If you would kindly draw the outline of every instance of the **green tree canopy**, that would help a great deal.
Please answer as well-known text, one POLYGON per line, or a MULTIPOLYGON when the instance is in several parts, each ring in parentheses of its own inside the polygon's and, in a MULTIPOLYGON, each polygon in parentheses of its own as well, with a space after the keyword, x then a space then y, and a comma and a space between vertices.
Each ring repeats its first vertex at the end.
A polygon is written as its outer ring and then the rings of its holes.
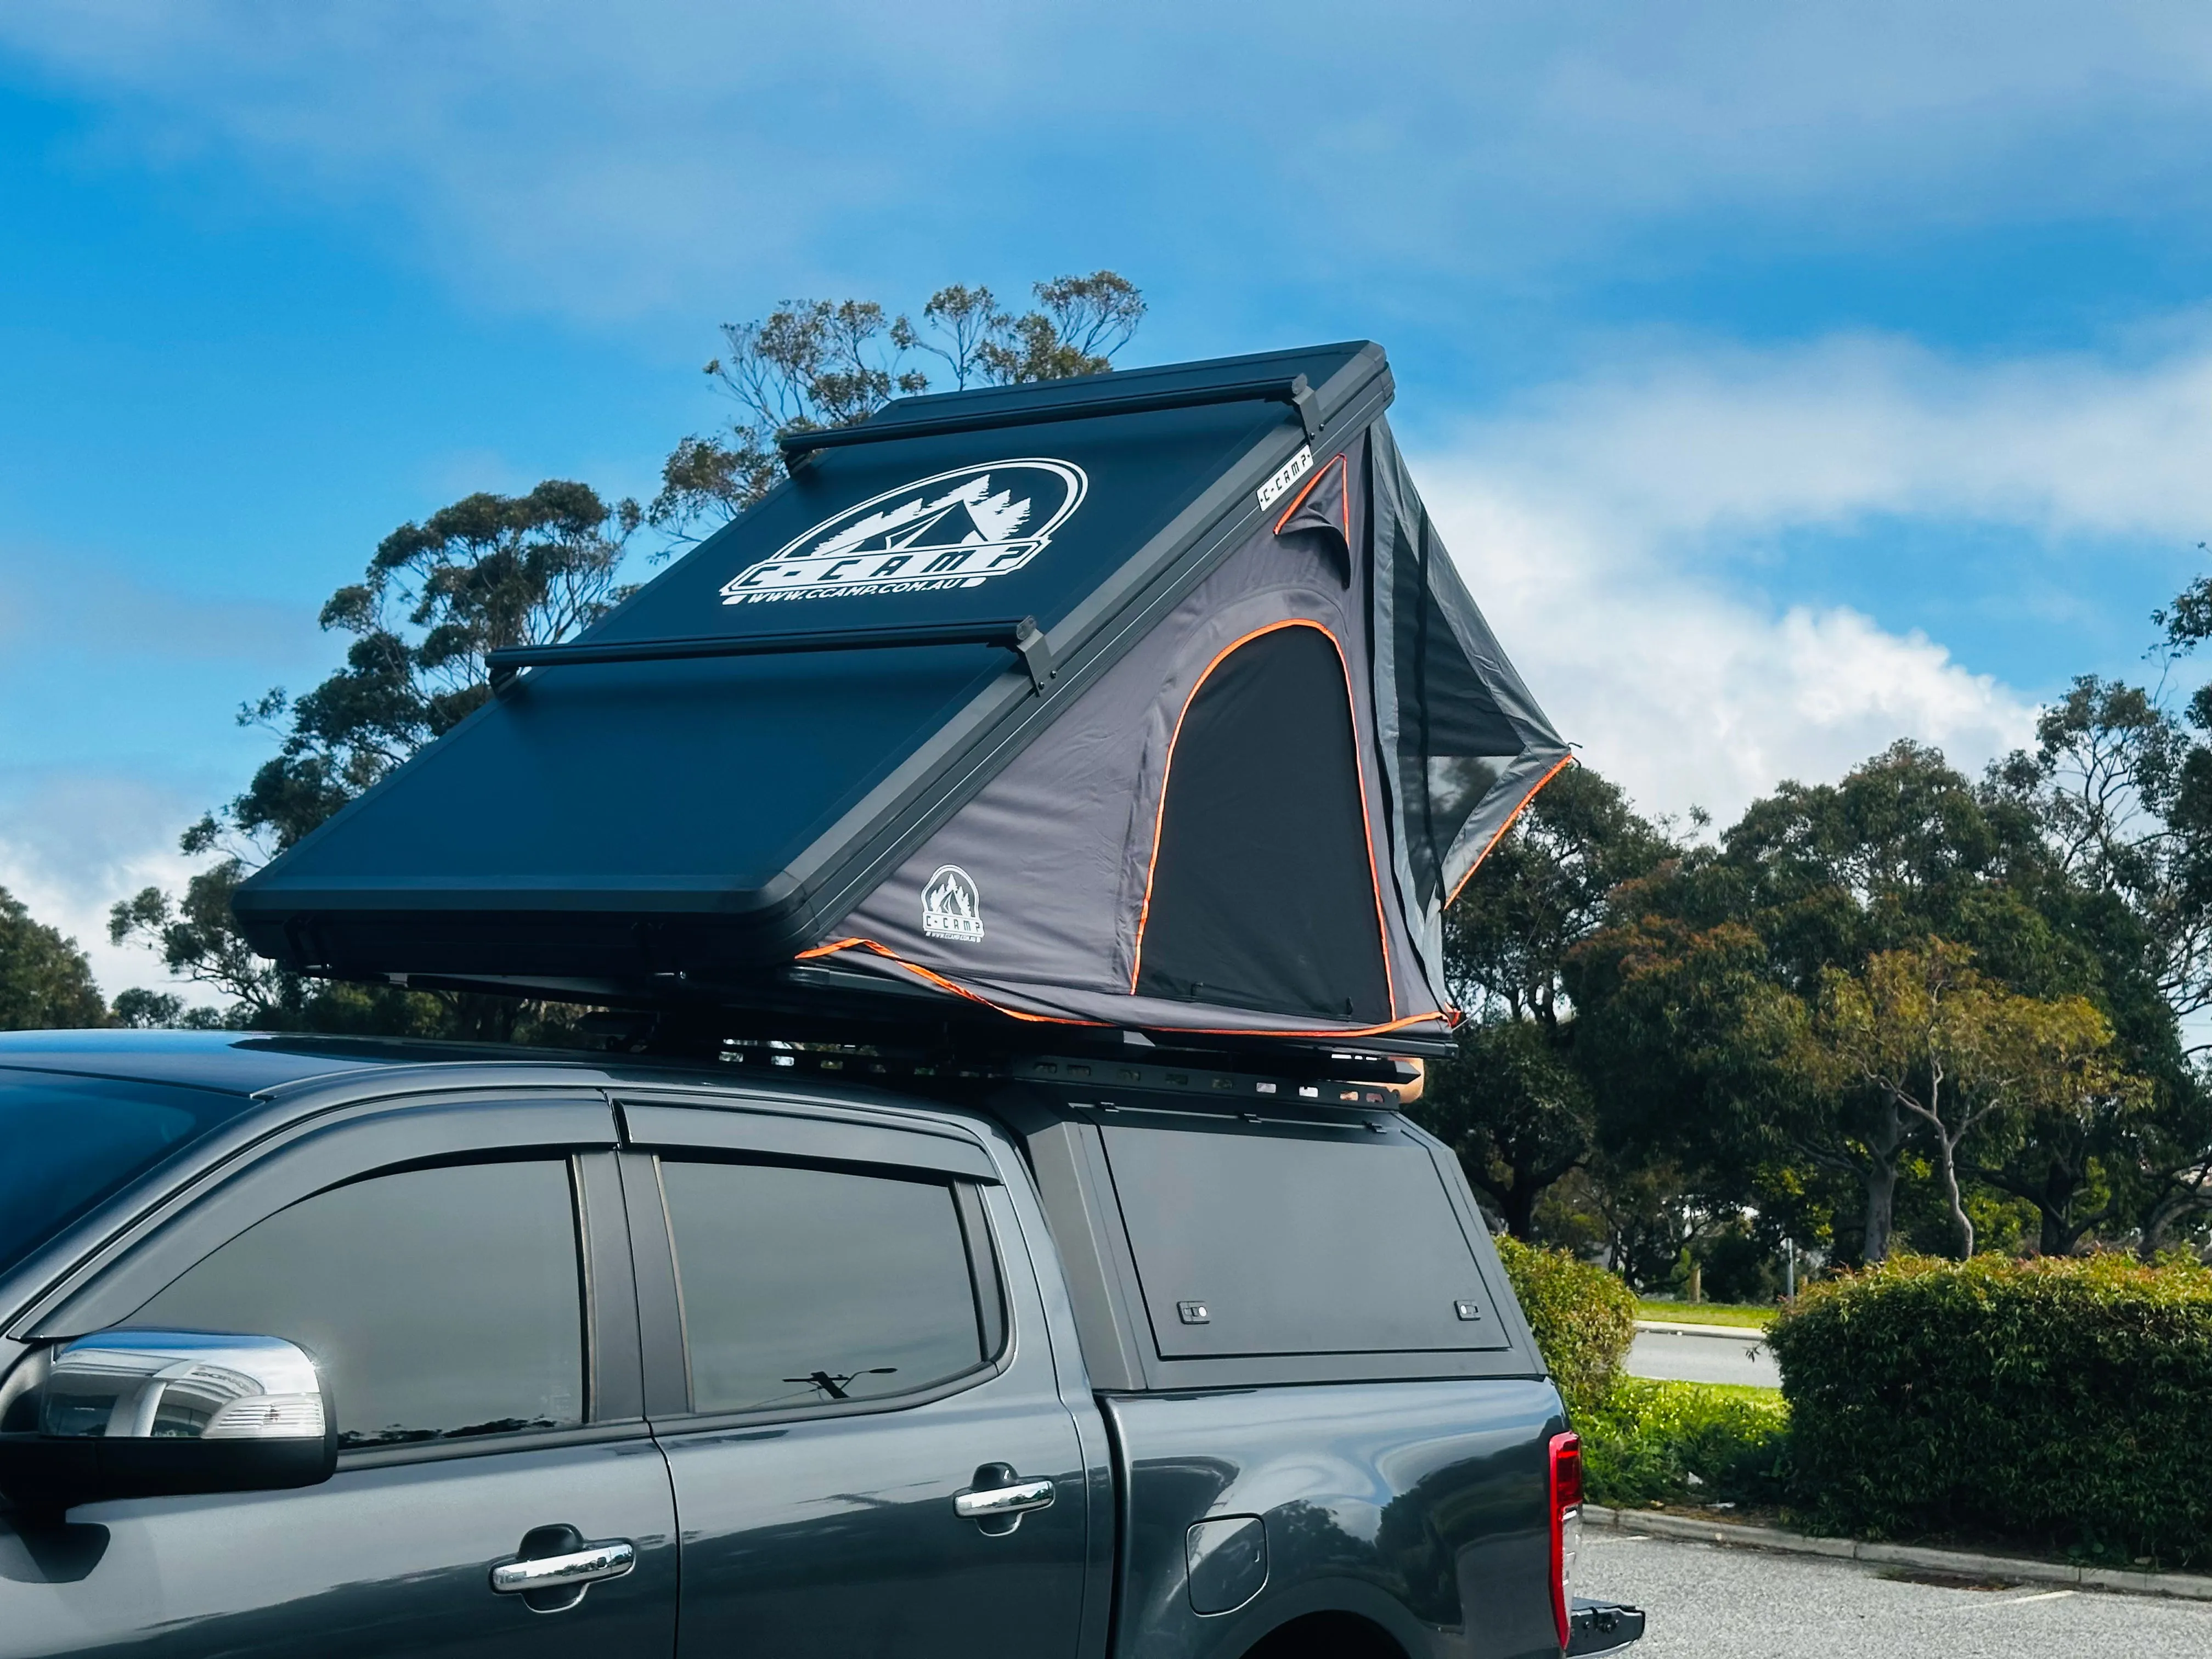
POLYGON ((1937 1174, 1959 1236, 1961 1258, 1973 1255, 1976 1233, 1960 1189, 1959 1150, 1970 1136, 2002 1130, 2016 1140, 2027 1126, 2013 1119, 2039 1109, 2051 1117, 2126 1110, 2148 1095, 2148 1085, 2113 1064, 2111 1024, 2081 996, 2045 1000, 2016 994, 1974 970, 1971 951, 1932 936, 1911 949, 1878 952, 1857 972, 1826 969, 1807 1048, 1808 1071, 1828 1074, 1830 1090, 1863 1088, 1915 1120, 1935 1152, 1937 1174))
MULTIPOLYGON (((1900 742, 1831 785, 1785 784, 1750 806, 1715 846, 1694 848, 1615 894, 1607 924, 1577 953, 1577 994, 1591 1015, 1592 1072, 1604 1078, 1630 1135, 1756 1203, 1812 1190, 1802 1170, 1826 1170, 1858 1188, 1857 1255, 1877 1261, 1888 1251, 1898 1194, 1922 1121, 1894 1096, 1808 1061, 1802 1036, 1833 974, 1858 975, 1874 957, 1939 936, 1971 951, 1982 972, 2025 997, 2082 1000, 2120 1031, 2123 1069, 2147 1074, 2172 1047, 2172 1014, 2147 975, 2139 927, 2071 873, 2051 848, 2043 815, 2016 789, 1970 782, 1932 749, 1900 742)), ((2012 1171, 2057 1213, 2069 1213, 2100 1171, 2095 1154, 2012 1171)), ((2132 1108, 2084 1127, 2093 1141, 2137 1114, 2132 1108)), ((2008 1170, 2022 1142, 1989 1167, 2008 1170)))
POLYGON ((4 889, 0 889, 0 1029, 20 1030, 104 1026, 110 1023, 107 1007, 94 982, 88 960, 75 941, 32 918, 26 906, 4 889))
POLYGON ((1476 1017, 1455 1059, 1434 1066, 1420 1111, 1423 1121, 1456 1151, 1471 1182, 1492 1198, 1515 1237, 1531 1237, 1536 1206, 1546 1190, 1588 1160, 1598 1137, 1597 1107, 1576 1054, 1576 1013, 1565 981, 1570 953, 1602 924, 1609 893, 1621 883, 1650 870, 1674 850, 1662 830, 1637 816, 1617 786, 1578 766, 1568 769, 1543 790, 1456 895, 1445 919, 1445 968, 1456 1000, 1476 1017))

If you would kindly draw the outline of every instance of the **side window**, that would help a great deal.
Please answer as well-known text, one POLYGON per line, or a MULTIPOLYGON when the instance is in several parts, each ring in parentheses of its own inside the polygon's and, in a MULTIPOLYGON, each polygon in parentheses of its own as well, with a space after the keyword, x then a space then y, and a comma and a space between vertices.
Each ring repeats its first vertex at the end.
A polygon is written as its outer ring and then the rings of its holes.
POLYGON ((979 1366, 998 1346, 974 1275, 957 1189, 946 1182, 784 1166, 665 1160, 661 1167, 681 1293, 695 1411, 723 1412, 875 1398, 925 1389, 979 1366))
POLYGON ((137 1311, 133 1326, 247 1333, 290 1339, 314 1357, 331 1390, 342 1446, 356 1448, 579 1425, 582 1422, 584 1363, 578 1240, 567 1163, 539 1160, 424 1169, 371 1178, 313 1195, 261 1222, 198 1263, 137 1311))

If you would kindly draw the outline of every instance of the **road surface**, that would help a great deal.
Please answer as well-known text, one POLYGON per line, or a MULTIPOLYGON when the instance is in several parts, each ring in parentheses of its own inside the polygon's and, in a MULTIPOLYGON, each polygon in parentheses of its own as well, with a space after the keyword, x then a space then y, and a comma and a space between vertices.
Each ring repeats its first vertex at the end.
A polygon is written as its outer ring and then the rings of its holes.
POLYGON ((1641 1376, 1705 1382, 1737 1383, 1779 1388, 1780 1374, 1759 1332, 1748 1329, 1709 1334, 1640 1327, 1624 1366, 1630 1374, 1641 1376))
POLYGON ((1871 1564, 1715 1547, 1606 1528, 1586 1528, 1576 1578, 1577 1594, 1640 1605, 1650 1617, 1648 1634, 1628 1653, 1635 1659, 2076 1659, 2110 1655, 2135 1659, 2203 1659, 2212 1653, 2212 1604, 2026 1584, 1967 1589, 1890 1577, 1871 1564))

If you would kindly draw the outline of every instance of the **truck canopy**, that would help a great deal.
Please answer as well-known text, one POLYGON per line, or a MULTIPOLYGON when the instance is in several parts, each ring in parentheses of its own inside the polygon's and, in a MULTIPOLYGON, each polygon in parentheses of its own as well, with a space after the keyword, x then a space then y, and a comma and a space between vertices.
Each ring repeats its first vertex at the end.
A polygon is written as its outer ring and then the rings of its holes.
POLYGON ((495 699, 243 885, 236 911, 255 948, 303 970, 362 979, 392 976, 631 1005, 763 1006, 825 975, 902 1010, 1178 1035, 1322 1042, 1443 1035, 1455 1022, 1440 959, 1443 907, 1568 751, 1499 647, 1431 524, 1385 421, 1392 380, 1379 346, 1353 343, 896 401, 863 425, 787 439, 793 476, 573 642, 494 653, 495 699))

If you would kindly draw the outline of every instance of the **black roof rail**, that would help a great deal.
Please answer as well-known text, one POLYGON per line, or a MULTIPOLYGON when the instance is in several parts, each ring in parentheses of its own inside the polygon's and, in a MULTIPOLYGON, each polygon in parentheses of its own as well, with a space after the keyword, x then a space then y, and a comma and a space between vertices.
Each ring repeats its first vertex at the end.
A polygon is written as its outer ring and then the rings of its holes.
POLYGON ((795 464, 815 451, 885 441, 1246 401, 1277 401, 1291 405, 1299 416, 1308 441, 1318 441, 1323 423, 1319 404, 1305 374, 1290 375, 1209 386, 1073 398, 1060 404, 1018 405, 908 419, 872 419, 857 425, 793 433, 779 439, 779 446, 788 462, 795 464))
POLYGON ((697 636, 629 642, 552 644, 500 648, 486 653, 490 684, 495 695, 507 695, 525 667, 544 667, 955 644, 1002 646, 1019 654, 1038 694, 1043 694, 1054 672, 1048 640, 1033 617, 1008 620, 880 626, 732 636, 697 636))

